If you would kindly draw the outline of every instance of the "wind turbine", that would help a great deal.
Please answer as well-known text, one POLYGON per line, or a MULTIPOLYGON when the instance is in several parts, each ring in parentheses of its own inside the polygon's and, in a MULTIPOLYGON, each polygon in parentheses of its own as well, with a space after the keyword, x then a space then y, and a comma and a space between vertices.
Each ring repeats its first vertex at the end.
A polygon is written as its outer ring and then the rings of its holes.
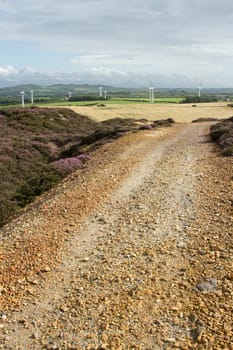
POLYGON ((101 98, 103 96, 102 91, 103 89, 101 85, 99 88, 99 94, 101 98))
POLYGON ((151 81, 150 82, 151 87, 150 85, 149 89, 149 98, 151 103, 154 103, 154 91, 155 87, 153 85, 151 81))
POLYGON ((30 90, 31 96, 31 104, 34 104, 34 91, 32 90, 30 90))
POLYGON ((201 95, 202 85, 202 81, 201 80, 198 88, 198 96, 200 99, 201 95))
POLYGON ((24 98, 25 93, 26 92, 22 91, 19 93, 21 94, 22 102, 22 107, 26 106, 25 105, 24 98))

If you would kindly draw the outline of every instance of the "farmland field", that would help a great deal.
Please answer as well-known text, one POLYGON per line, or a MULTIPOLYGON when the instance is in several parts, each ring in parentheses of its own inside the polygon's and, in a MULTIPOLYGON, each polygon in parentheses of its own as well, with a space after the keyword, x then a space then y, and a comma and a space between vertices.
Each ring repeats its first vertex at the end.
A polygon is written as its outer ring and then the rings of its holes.
POLYGON ((74 111, 88 116, 94 120, 101 121, 118 117, 123 118, 133 118, 138 119, 145 118, 149 120, 168 118, 173 118, 177 122, 190 122, 195 119, 207 117, 212 117, 221 119, 229 117, 233 115, 233 109, 227 106, 227 102, 206 103, 196 104, 196 108, 189 104, 178 104, 172 103, 168 104, 160 103, 153 104, 135 103, 131 103, 125 104, 111 103, 105 104, 105 107, 101 107, 97 105, 90 106, 64 105, 64 107, 70 108, 74 111))

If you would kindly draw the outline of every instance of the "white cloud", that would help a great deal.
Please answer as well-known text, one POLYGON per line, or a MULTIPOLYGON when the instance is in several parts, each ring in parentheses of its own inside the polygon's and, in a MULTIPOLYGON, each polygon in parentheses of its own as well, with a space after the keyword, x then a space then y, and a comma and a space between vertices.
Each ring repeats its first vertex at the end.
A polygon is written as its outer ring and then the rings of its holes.
POLYGON ((27 73, 33 73, 31 74, 36 73, 37 73, 37 70, 32 67, 29 65, 26 66, 21 69, 22 72, 27 73))
MULTIPOLYGON (((156 87, 190 87, 199 85, 200 76, 195 80, 187 74, 175 74, 168 72, 157 74, 148 72, 138 73, 129 70, 129 71, 104 67, 91 67, 81 71, 68 73, 58 71, 49 73, 44 73, 46 72, 35 70, 32 66, 17 68, 10 66, 0 68, 0 87, 32 83, 34 84, 47 85, 59 83, 60 84, 81 84, 85 83, 94 84, 98 84, 133 87, 147 87, 151 79, 156 87)), ((213 75, 211 82, 215 83, 216 81, 213 75)), ((200 77, 204 79, 204 76, 200 77)), ((229 86, 229 82, 226 86, 229 86)))
POLYGON ((101 78, 101 77, 108 78, 113 78, 117 76, 120 77, 124 77, 128 76, 128 73, 126 72, 115 69, 113 69, 102 67, 92 67, 90 70, 90 71, 93 75, 94 76, 101 78))
POLYGON ((208 57, 210 56, 215 57, 215 56, 226 57, 232 57, 233 55, 233 45, 228 46, 220 45, 208 45, 204 47, 200 45, 193 45, 195 46, 191 46, 190 51, 194 54, 201 56, 202 55, 203 56, 204 55, 208 57))
POLYGON ((0 67, 0 76, 8 76, 17 72, 15 68, 13 66, 9 65, 8 65, 4 67, 0 67))
POLYGON ((126 66, 130 64, 130 65, 136 62, 136 56, 125 54, 127 53, 119 53, 121 52, 116 53, 112 52, 113 53, 103 53, 105 54, 98 53, 94 53, 86 55, 80 55, 77 57, 71 59, 70 62, 71 63, 75 65, 92 66, 122 66, 126 66))
POLYGON ((76 64, 92 65, 98 62, 98 63, 101 62, 111 60, 113 56, 109 54, 94 54, 90 55, 81 55, 78 57, 72 58, 70 61, 71 63, 76 64))

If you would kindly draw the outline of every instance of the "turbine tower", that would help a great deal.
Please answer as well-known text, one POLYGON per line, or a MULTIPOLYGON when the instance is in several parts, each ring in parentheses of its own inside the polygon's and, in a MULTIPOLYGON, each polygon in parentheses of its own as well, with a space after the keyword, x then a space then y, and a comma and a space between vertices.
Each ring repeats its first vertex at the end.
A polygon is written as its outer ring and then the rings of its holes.
POLYGON ((22 91, 19 93, 21 94, 22 102, 22 107, 26 106, 25 105, 24 98, 25 93, 26 92, 22 91))
POLYGON ((101 85, 99 88, 99 94, 101 98, 103 95, 102 91, 103 89, 101 85))
POLYGON ((201 80, 198 88, 198 96, 200 99, 201 95, 202 85, 202 81, 201 80))
POLYGON ((151 103, 154 103, 154 91, 155 87, 153 85, 151 81, 150 84, 151 86, 149 88, 149 99, 151 103))
POLYGON ((107 91, 105 89, 104 94, 104 98, 106 101, 107 97, 107 91))
POLYGON ((31 96, 31 104, 34 104, 34 91, 32 90, 30 90, 31 96))
POLYGON ((151 103, 154 103, 154 91, 155 87, 151 87, 151 103))
POLYGON ((151 80, 150 82, 149 93, 149 97, 150 103, 154 103, 154 90, 155 88, 151 80))

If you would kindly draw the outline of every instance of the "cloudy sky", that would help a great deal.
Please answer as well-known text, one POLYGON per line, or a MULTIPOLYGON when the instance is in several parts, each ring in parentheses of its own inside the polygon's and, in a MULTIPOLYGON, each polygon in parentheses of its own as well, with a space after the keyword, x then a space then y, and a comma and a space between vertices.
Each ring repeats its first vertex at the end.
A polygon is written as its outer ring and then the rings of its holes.
POLYGON ((21 83, 78 83, 109 84, 117 86, 133 86, 146 87, 151 82, 158 87, 197 87, 201 79, 205 87, 233 87, 233 0, 87 0, 0 0, 0 86, 13 85, 21 83))

